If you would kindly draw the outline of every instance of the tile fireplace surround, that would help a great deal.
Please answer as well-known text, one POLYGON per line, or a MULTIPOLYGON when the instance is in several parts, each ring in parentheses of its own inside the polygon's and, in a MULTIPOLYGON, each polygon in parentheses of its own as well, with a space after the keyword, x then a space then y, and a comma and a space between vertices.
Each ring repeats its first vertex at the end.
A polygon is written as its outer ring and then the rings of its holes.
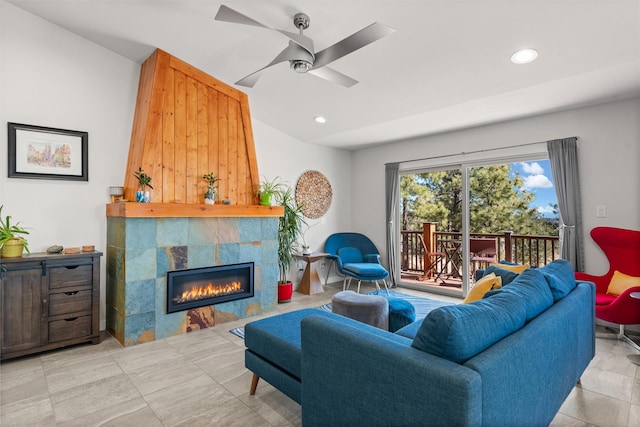
POLYGON ((274 217, 175 218, 135 218, 107 216, 107 275, 106 314, 107 328, 123 346, 130 346, 188 332, 206 327, 276 310, 278 269, 277 260, 277 233, 278 219, 274 217), (166 310, 166 271, 254 261, 254 297, 168 314, 166 310))

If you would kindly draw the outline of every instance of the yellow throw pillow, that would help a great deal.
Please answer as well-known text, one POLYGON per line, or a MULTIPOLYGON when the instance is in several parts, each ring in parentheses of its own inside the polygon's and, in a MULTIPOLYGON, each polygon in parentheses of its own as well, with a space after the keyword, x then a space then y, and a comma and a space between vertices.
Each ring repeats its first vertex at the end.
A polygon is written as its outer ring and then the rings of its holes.
POLYGON ((500 268, 514 272, 518 274, 522 273, 522 272, 531 267, 528 263, 523 265, 515 265, 496 263, 491 263, 488 265, 500 268))
POLYGON ((636 277, 627 275, 620 272, 616 270, 613 275, 609 285, 606 294, 619 295, 629 288, 635 286, 640 286, 640 277, 636 277))
POLYGON ((479 300, 483 297, 485 293, 491 290, 501 288, 502 284, 502 280, 500 276, 496 276, 493 272, 479 279, 471 289, 466 297, 463 302, 464 304, 479 300))

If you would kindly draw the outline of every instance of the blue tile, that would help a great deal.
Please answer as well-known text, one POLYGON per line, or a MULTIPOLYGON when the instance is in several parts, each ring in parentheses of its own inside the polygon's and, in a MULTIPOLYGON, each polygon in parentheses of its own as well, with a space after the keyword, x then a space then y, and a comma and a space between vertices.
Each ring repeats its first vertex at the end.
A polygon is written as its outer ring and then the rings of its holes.
POLYGON ((262 230, 262 220, 259 218, 240 218, 238 222, 239 236, 239 242, 253 242, 261 240, 262 230))
POLYGON ((154 248, 157 246, 156 239, 156 218, 131 218, 126 220, 126 249, 139 248, 154 248))
POLYGON ((253 261, 256 265, 260 265, 262 260, 262 252, 261 245, 255 242, 253 243, 243 243, 239 244, 239 258, 237 262, 248 262, 253 261))
POLYGON ((125 273, 127 282, 151 279, 156 277, 156 248, 150 249, 127 249, 125 253, 126 265, 125 273))
POLYGON ((261 240, 265 241, 266 240, 277 240, 278 224, 279 223, 278 218, 272 218, 263 218, 261 222, 262 226, 262 233, 261 240))
POLYGON ((125 314, 128 315, 152 311, 155 311, 155 278, 143 281, 132 281, 127 284, 125 300, 125 314))
POLYGON ((239 263, 240 245, 237 243, 228 243, 226 244, 221 244, 219 247, 218 260, 220 265, 239 263))
POLYGON ((277 241, 263 241, 261 245, 261 250, 262 252, 261 257, 262 263, 278 263, 278 245, 277 241))
POLYGON ((159 218, 157 222, 157 236, 156 238, 158 246, 185 246, 188 244, 189 236, 189 218, 159 218))
POLYGON ((212 245, 190 245, 188 253, 188 264, 189 268, 196 268, 212 266, 215 262, 216 246, 212 245))

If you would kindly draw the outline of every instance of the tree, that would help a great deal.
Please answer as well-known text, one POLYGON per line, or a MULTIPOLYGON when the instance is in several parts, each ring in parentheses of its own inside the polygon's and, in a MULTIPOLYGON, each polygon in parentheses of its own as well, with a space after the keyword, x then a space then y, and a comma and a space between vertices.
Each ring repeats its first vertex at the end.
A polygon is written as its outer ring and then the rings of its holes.
MULTIPOLYGON (((506 164, 477 167, 470 169, 470 198, 469 202, 470 216, 469 220, 472 233, 500 233, 508 229, 517 234, 542 235, 557 235, 557 223, 542 216, 536 209, 529 206, 535 195, 523 189, 523 179, 518 175, 510 176, 510 167, 506 164)), ((420 230, 422 222, 436 222, 438 231, 460 232, 462 228, 462 176, 460 170, 453 169, 412 175, 404 175, 401 179, 401 192, 402 202, 401 211, 403 230, 420 230)))

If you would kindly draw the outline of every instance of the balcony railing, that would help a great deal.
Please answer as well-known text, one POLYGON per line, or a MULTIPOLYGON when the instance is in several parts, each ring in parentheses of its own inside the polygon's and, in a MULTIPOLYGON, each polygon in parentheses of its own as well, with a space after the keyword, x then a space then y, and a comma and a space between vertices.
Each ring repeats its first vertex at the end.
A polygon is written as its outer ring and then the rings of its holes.
MULTIPOLYGON (((461 271, 466 271, 462 268, 461 233, 457 232, 441 232, 435 231, 435 223, 425 223, 422 231, 401 231, 401 271, 411 273, 424 273, 429 266, 429 260, 425 255, 419 235, 421 235, 429 251, 434 252, 444 252, 448 254, 435 269, 451 276, 459 276, 461 271)), ((496 239, 497 243, 496 260, 505 260, 520 264, 528 263, 532 266, 543 266, 559 257, 559 240, 557 236, 534 236, 513 234, 512 231, 494 234, 482 233, 471 233, 470 238, 496 239)), ((486 262, 472 262, 469 267, 471 272, 477 269, 486 267, 486 262)))

